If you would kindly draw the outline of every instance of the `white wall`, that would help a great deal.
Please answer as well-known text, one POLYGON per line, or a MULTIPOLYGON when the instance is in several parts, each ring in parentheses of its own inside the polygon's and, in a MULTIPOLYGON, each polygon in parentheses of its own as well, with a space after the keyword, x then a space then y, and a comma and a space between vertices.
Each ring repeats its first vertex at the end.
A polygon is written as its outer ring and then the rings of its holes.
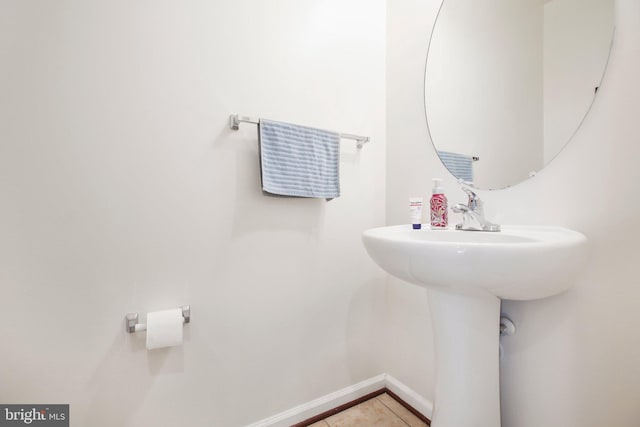
MULTIPOLYGON (((634 427, 639 424, 638 397, 640 393, 640 288, 634 267, 640 256, 638 217, 640 202, 636 196, 640 153, 638 119, 640 111, 640 3, 636 0, 618 0, 616 7, 616 39, 608 71, 593 110, 571 144, 548 166, 533 179, 506 190, 481 193, 488 218, 504 224, 557 224, 581 231, 589 238, 591 254, 590 263, 574 287, 563 295, 534 302, 506 302, 503 310, 516 322, 517 334, 504 340, 506 357, 503 362, 503 425, 507 427, 561 426, 566 427, 595 427, 599 426, 634 427)), ((423 65, 429 36, 440 0, 421 1, 407 0, 400 2, 388 2, 387 123, 387 216, 389 224, 406 223, 406 199, 415 194, 428 193, 430 177, 446 175, 430 143, 422 113, 423 65)), ((390 279, 388 295, 390 349, 387 354, 387 372, 432 399, 434 389, 432 336, 426 294, 418 287, 390 279)), ((451 200, 461 203, 465 199, 449 175, 444 185, 451 200)))
POLYGON ((0 403, 71 403, 71 425, 112 426, 242 426, 383 372, 378 336, 384 307, 384 275, 367 257, 360 240, 361 230, 384 224, 385 82, 385 3, 381 1, 244 0, 234 1, 86 1, 2 0, 0 7, 0 334, 0 403), (264 198, 259 189, 256 126, 244 124, 236 134, 227 128, 228 114, 236 112, 371 136, 372 142, 358 154, 352 141, 342 144, 342 197, 333 201, 264 198), (124 314, 169 308, 191 303, 192 316, 183 347, 146 352, 143 334, 124 334, 124 314))
POLYGON ((437 149, 479 157, 480 161, 474 163, 474 182, 478 188, 502 188, 524 180, 530 172, 539 170, 543 164, 543 69, 542 65, 543 7, 537 0, 522 1, 504 0, 456 0, 443 3, 429 49, 429 59, 426 66, 425 101, 429 119, 429 130, 437 149))

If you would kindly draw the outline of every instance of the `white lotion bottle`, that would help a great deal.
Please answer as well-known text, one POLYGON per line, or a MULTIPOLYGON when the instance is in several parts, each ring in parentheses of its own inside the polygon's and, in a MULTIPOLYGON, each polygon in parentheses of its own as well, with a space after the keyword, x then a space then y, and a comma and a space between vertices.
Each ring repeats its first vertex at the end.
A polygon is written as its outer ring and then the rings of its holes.
POLYGON ((421 229, 422 219, 423 198, 419 197, 413 197, 409 199, 410 205, 410 212, 412 227, 414 229, 421 229))

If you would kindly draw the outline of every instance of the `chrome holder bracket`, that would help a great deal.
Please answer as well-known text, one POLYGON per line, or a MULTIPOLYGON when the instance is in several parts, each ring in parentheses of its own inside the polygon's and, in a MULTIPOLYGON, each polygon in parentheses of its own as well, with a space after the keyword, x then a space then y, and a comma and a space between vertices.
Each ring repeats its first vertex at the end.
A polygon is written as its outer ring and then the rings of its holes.
MULTIPOLYGON (((139 315, 138 313, 128 313, 126 316, 126 323, 125 328, 127 333, 132 333, 146 330, 146 324, 138 323, 139 315)), ((182 311, 183 323, 190 323, 190 305, 186 305, 180 307, 182 311)))

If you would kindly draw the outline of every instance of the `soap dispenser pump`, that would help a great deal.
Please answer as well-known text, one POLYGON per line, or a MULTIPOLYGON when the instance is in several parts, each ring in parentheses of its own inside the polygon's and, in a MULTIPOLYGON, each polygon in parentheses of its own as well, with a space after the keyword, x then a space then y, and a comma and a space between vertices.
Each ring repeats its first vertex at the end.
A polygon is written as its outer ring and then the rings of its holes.
POLYGON ((448 226, 448 212, 447 199, 444 193, 444 190, 442 186, 442 179, 436 179, 432 179, 434 183, 433 192, 430 202, 430 209, 431 213, 430 216, 431 220, 430 223, 432 229, 446 229, 448 226))

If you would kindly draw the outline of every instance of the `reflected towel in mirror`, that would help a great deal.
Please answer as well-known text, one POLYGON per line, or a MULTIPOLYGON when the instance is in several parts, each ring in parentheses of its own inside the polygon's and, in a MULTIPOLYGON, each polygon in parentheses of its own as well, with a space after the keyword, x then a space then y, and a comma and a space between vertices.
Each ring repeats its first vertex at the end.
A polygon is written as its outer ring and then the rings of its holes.
POLYGON ((456 153, 444 151, 438 151, 438 154, 445 167, 457 178, 467 182, 473 182, 473 160, 472 156, 456 153))

